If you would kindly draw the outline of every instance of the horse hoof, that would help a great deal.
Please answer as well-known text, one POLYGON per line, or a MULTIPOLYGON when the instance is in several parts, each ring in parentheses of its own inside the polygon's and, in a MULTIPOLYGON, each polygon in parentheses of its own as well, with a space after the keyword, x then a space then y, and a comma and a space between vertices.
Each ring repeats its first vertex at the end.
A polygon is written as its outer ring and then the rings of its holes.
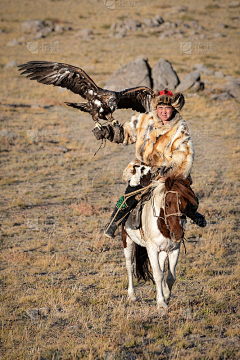
POLYGON ((170 300, 170 295, 169 297, 165 297, 165 303, 168 304, 169 304, 170 300))
POLYGON ((166 315, 168 311, 168 307, 166 303, 162 302, 158 304, 158 310, 160 314, 161 315, 166 315))
POLYGON ((129 296, 128 295, 128 300, 133 301, 133 302, 138 300, 137 296, 133 294, 129 296))

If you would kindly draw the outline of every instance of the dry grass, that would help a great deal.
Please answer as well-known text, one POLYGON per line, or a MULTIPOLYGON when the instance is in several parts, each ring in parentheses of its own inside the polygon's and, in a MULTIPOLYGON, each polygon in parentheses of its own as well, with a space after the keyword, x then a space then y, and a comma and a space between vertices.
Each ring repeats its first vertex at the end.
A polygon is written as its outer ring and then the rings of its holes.
MULTIPOLYGON (((127 278, 120 236, 113 240, 106 239, 100 232, 110 215, 115 202, 124 191, 125 186, 121 182, 121 172, 134 155, 134 147, 125 148, 110 143, 94 156, 99 145, 91 133, 93 125, 91 118, 66 107, 62 102, 78 100, 78 96, 20 78, 16 68, 3 68, 12 59, 20 64, 31 60, 51 60, 69 63, 83 67, 102 86, 110 74, 139 54, 147 54, 152 67, 161 56, 171 61, 182 76, 196 63, 201 62, 213 69, 221 70, 226 74, 238 76, 238 48, 236 8, 220 7, 210 0, 195 4, 189 1, 181 3, 189 7, 189 12, 169 15, 173 1, 163 7, 155 0, 148 4, 136 1, 134 9, 108 10, 101 2, 66 2, 42 0, 40 4, 24 1, 2 1, 0 28, 4 30, 0 37, 2 99, 0 104, 28 104, 41 106, 33 108, 14 108, 1 105, 0 130, 7 129, 19 136, 15 139, 0 137, 1 183, 1 274, 1 334, 0 353, 2 359, 186 359, 239 359, 239 260, 237 250, 239 243, 239 137, 239 102, 234 100, 216 104, 204 96, 187 98, 183 115, 190 127, 196 151, 193 173, 194 188, 200 199, 200 211, 206 214, 209 225, 203 230, 187 224, 187 255, 182 250, 177 270, 177 281, 174 287, 168 316, 160 317, 156 308, 154 284, 142 282, 135 284, 139 301, 133 304, 127 301, 127 278), (197 19, 204 28, 205 41, 189 37, 192 42, 212 42, 212 51, 207 54, 195 53, 189 56, 181 53, 178 39, 160 41, 155 33, 142 37, 137 33, 129 33, 125 39, 108 38, 109 25, 114 21, 128 17, 142 20, 146 17, 152 17, 157 13, 167 20, 182 19, 186 22, 197 19), (21 36, 21 22, 30 18, 49 19, 54 17, 70 23, 75 30, 62 35, 55 33, 40 41, 40 43, 59 41, 59 52, 41 52, 37 55, 31 54, 23 44, 7 48, 6 42, 21 36), (82 28, 93 28, 94 39, 89 42, 74 38, 75 31, 82 28), (228 36, 216 39, 213 34, 220 31, 228 36), (228 23, 229 28, 217 29, 219 23, 228 23), (63 146, 71 151, 63 152, 63 146), (54 105, 48 109, 42 107, 54 105)), ((225 82, 212 76, 206 77, 218 91, 225 82)), ((130 117, 132 111, 117 111, 116 116, 122 122, 130 117)))

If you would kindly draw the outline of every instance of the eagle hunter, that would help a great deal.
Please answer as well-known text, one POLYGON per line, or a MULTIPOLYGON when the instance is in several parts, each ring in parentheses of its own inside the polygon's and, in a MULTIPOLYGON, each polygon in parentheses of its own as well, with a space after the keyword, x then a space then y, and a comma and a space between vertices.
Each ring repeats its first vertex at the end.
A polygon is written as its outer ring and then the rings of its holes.
POLYGON ((128 89, 118 92, 108 90, 98 87, 90 77, 80 68, 63 63, 42 61, 31 61, 19 66, 19 71, 22 71, 21 74, 27 74, 27 77, 40 83, 66 88, 79 95, 88 101, 84 103, 72 103, 66 102, 67 105, 91 114, 94 121, 99 128, 102 128, 98 120, 107 120, 115 123, 115 121, 112 115, 116 109, 130 108, 141 113, 149 112, 152 110, 151 105, 151 101, 155 91, 143 86, 128 89))

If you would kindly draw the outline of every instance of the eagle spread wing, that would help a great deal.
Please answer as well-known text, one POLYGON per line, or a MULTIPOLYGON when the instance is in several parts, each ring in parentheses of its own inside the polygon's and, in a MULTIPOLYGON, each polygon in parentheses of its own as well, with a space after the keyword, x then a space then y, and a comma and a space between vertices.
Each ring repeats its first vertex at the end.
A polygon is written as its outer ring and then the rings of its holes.
POLYGON ((152 111, 151 102, 154 92, 149 88, 142 86, 125 90, 118 92, 106 90, 98 87, 90 77, 80 68, 63 63, 42 61, 31 61, 18 67, 21 72, 21 76, 25 74, 29 78, 43 84, 63 87, 68 89, 84 98, 88 101, 84 103, 67 103, 67 105, 91 114, 94 122, 100 126, 98 119, 113 121, 114 119, 112 113, 117 109, 129 108, 142 113, 152 111))
POLYGON ((120 92, 116 93, 117 101, 117 107, 118 109, 123 108, 131 108, 136 111, 143 113, 145 112, 149 112, 152 110, 151 105, 151 101, 154 94, 154 91, 146 87, 142 86, 138 87, 124 90, 120 92))
POLYGON ((70 90, 86 99, 90 99, 94 93, 98 92, 101 90, 87 74, 81 69, 77 67, 63 63, 52 62, 42 61, 31 61, 27 63, 19 66, 19 71, 24 71, 20 74, 29 74, 26 76, 32 80, 36 80, 37 82, 49 85, 59 86, 70 90))

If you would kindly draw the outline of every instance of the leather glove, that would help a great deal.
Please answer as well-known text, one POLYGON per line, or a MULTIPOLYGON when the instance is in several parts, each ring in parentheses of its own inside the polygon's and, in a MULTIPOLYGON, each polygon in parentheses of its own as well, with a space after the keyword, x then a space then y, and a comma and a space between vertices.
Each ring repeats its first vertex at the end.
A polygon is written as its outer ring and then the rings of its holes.
POLYGON ((93 133, 97 140, 108 139, 108 138, 110 134, 110 130, 109 127, 108 129, 109 125, 107 126, 102 126, 102 128, 100 129, 96 127, 92 130, 93 133))
POLYGON ((124 139, 124 133, 123 126, 118 123, 113 124, 115 125, 110 125, 104 126, 100 129, 96 127, 92 130, 93 133, 97 140, 107 139, 112 142, 118 143, 122 143, 124 139))

